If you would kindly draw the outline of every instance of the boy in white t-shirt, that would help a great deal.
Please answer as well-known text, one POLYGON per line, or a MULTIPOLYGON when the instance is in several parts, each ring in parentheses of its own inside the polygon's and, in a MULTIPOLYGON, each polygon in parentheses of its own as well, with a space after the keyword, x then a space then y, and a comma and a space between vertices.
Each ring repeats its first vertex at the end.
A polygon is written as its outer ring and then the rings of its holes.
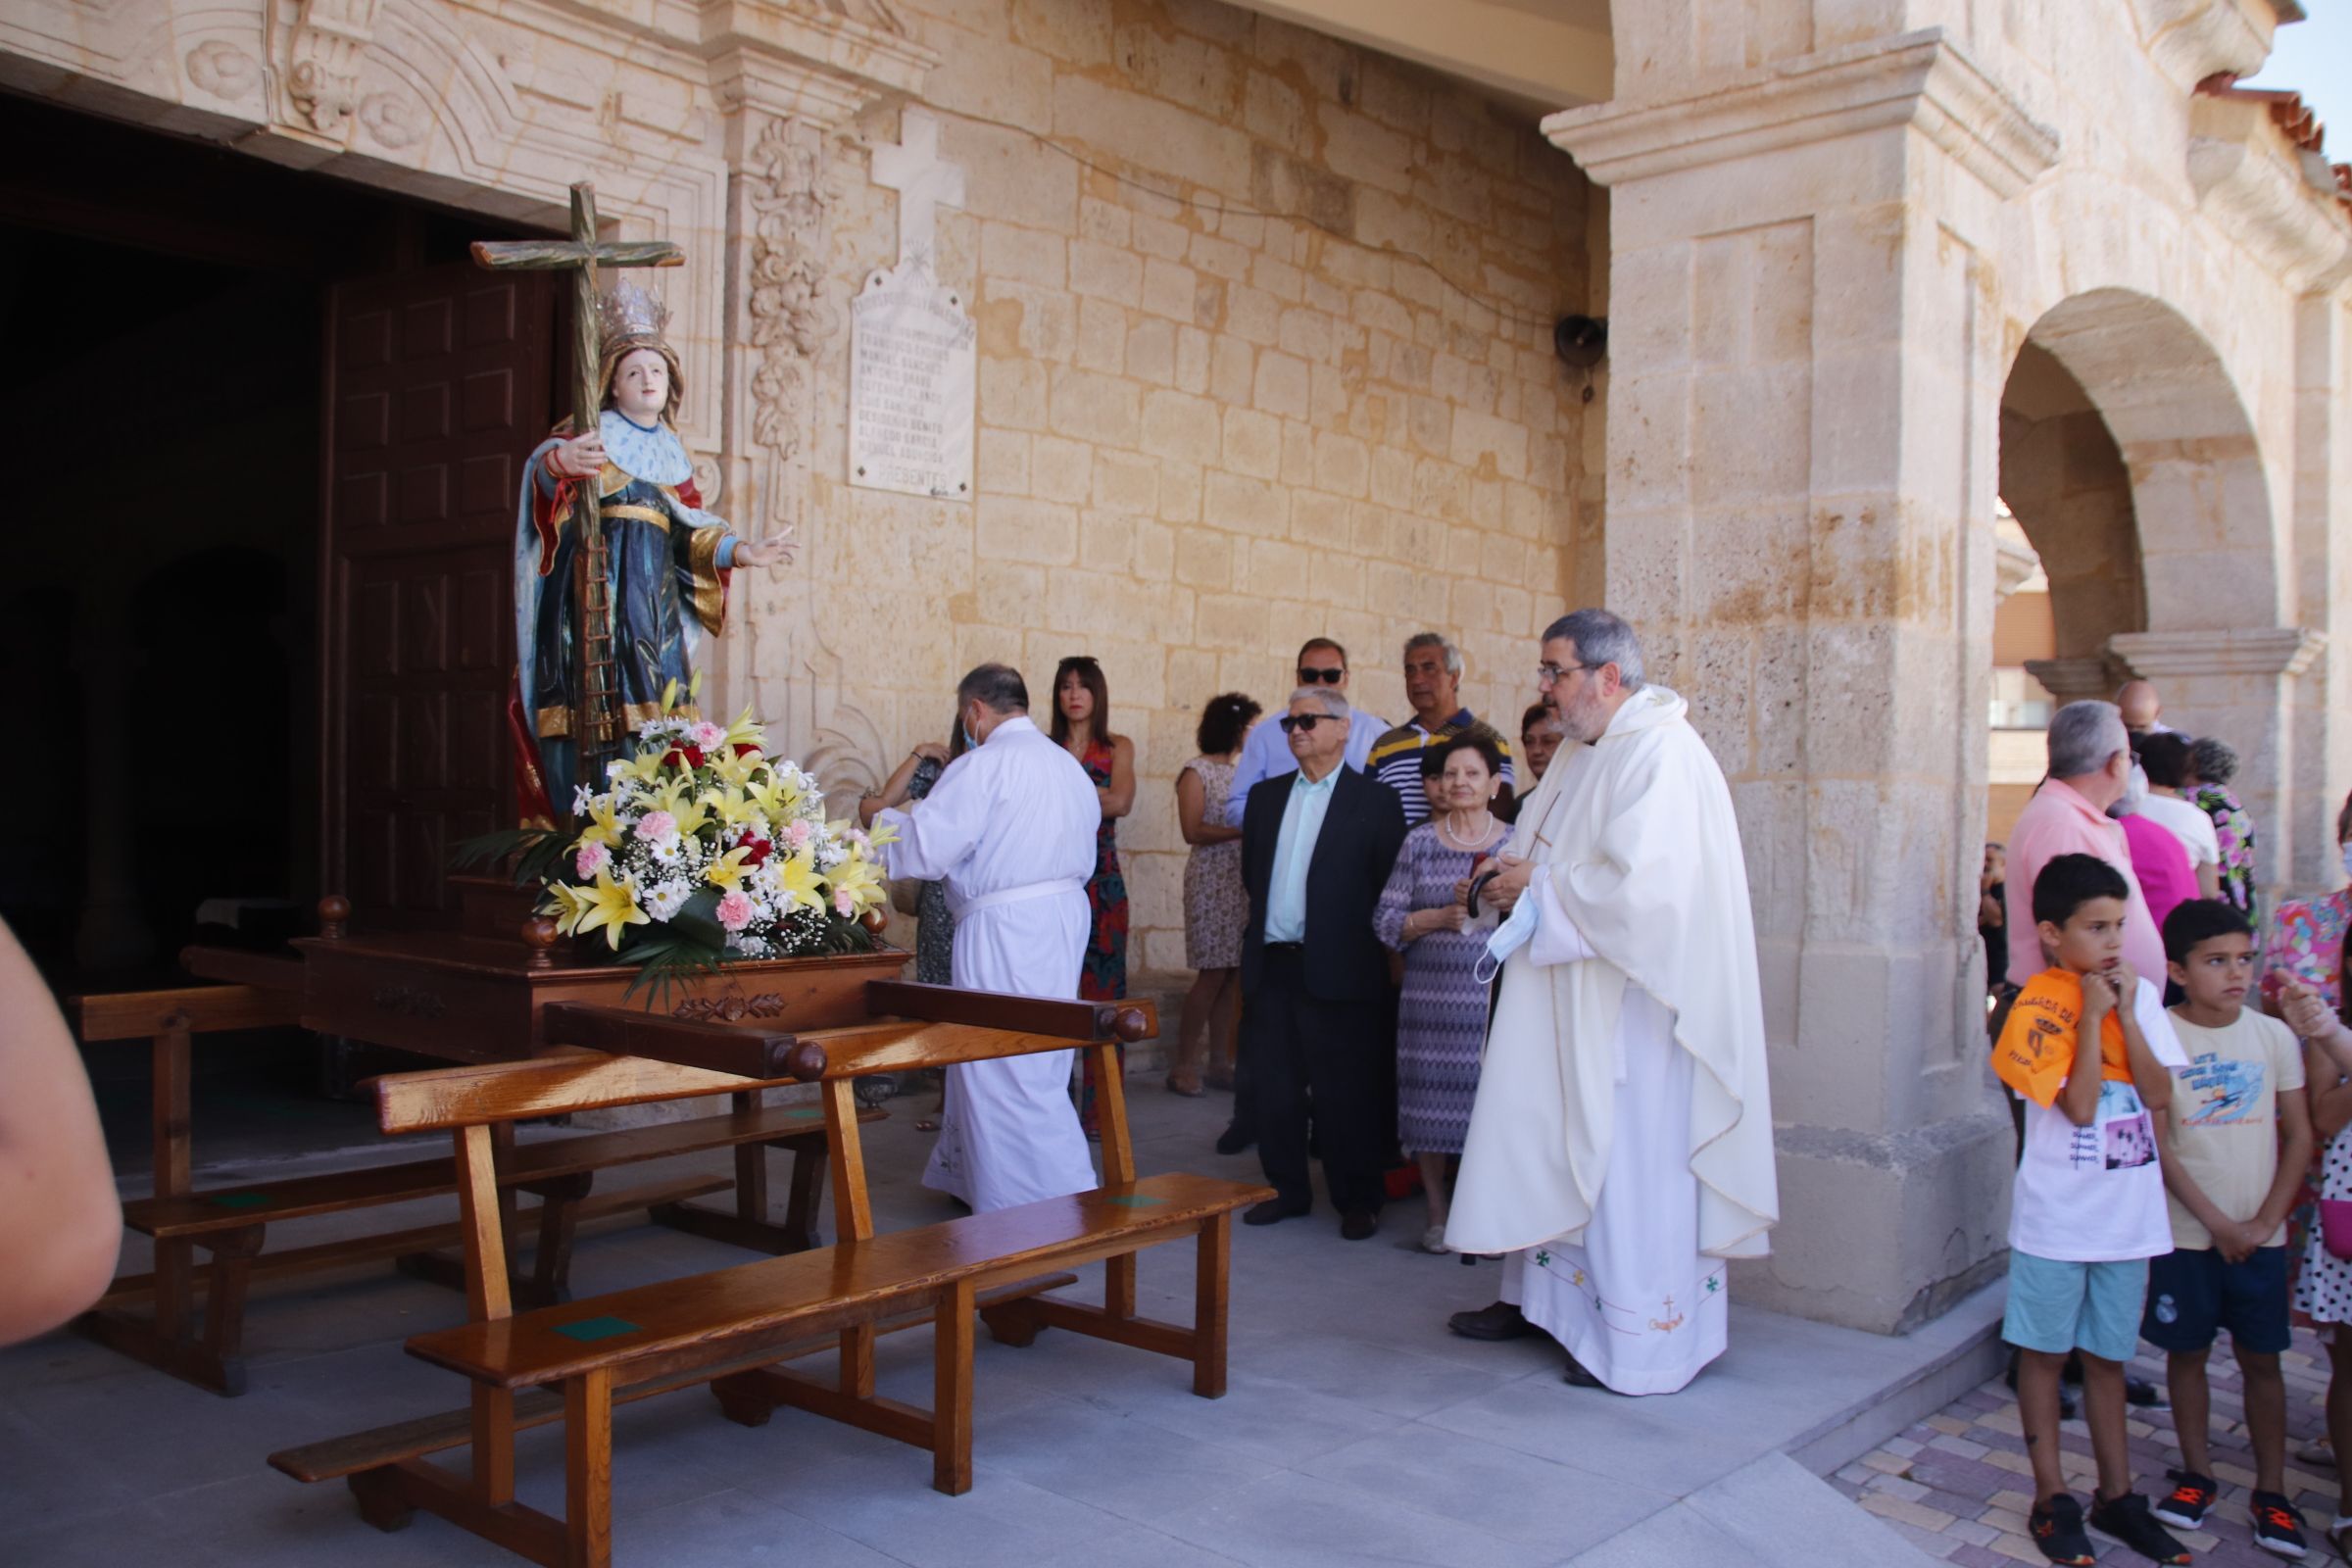
POLYGON ((1994 1052, 1995 1073, 2026 1100, 2025 1144, 2012 1199, 2010 1276, 2003 1337, 2020 1349, 2019 1410, 2036 1490, 2030 1522, 2034 1543, 2053 1563, 2093 1563, 2082 1508, 2065 1487, 2059 1444, 2061 1372, 2070 1352, 2081 1350, 2084 1409, 2099 1476, 2088 1523, 2159 1562, 2187 1563, 2190 1553, 2153 1518, 2146 1499, 2131 1489, 2123 1365, 2136 1350, 2149 1258, 2171 1251, 2172 1236, 2157 1151, 2173 1088, 2171 1067, 2186 1065, 2155 984, 2132 973, 2122 957, 2130 887, 2119 870, 2093 856, 2054 857, 2035 877, 2031 906, 2043 947, 2057 961, 2022 988, 1994 1052))
POLYGON ((2291 1343, 2284 1226, 2311 1159, 2313 1137, 2301 1046, 2288 1026, 2244 1004, 2254 983, 2257 959, 2252 928, 2243 914, 2225 903, 2199 900, 2180 904, 2163 922, 2168 969, 2186 1000, 2171 1013, 2188 1064, 2178 1070, 2163 1162, 2175 1250, 2152 1262, 2141 1336, 2168 1353, 2168 1381, 2182 1462, 2173 1492, 2154 1508, 2155 1517, 2187 1529, 2202 1529, 2219 1494, 2208 1441, 2208 1358, 2220 1328, 2228 1327, 2244 1384, 2245 1419, 2257 1472, 2250 1501, 2257 1544, 2280 1556, 2301 1557, 2307 1552, 2300 1515, 2284 1492, 2286 1395, 2278 1357, 2291 1343))

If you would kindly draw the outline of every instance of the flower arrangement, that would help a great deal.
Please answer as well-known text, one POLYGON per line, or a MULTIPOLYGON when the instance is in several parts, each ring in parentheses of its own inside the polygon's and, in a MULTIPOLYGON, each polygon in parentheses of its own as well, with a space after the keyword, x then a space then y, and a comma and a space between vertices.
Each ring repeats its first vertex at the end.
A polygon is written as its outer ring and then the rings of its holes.
POLYGON ((617 961, 637 963, 646 978, 663 980, 714 969, 728 960, 861 951, 874 945, 863 917, 887 902, 877 838, 845 821, 826 821, 818 781, 790 760, 768 756, 763 730, 748 711, 725 728, 679 710, 675 682, 664 695, 663 712, 637 727, 633 758, 609 762, 602 792, 581 785, 573 802, 573 832, 534 829, 489 835, 460 846, 461 864, 514 858, 514 879, 543 889, 538 912, 555 915, 560 933, 585 939, 601 933, 617 961))

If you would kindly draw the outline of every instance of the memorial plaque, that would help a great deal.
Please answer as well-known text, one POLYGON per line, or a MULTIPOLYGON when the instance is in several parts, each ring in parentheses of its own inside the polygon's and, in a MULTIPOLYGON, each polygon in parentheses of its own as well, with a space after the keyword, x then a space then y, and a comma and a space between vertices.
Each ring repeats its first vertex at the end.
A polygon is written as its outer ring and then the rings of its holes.
POLYGON ((938 282, 933 262, 937 208, 963 204, 963 170, 938 157, 938 122, 926 111, 910 106, 902 113, 901 144, 873 149, 873 178, 900 195, 898 266, 873 272, 853 307, 850 424, 850 481, 855 485, 965 502, 972 500, 977 330, 956 293, 938 282))
POLYGON ((860 486, 957 501, 972 500, 977 328, 956 293, 938 283, 920 257, 910 267, 876 272, 853 305, 850 421, 851 483, 860 486))

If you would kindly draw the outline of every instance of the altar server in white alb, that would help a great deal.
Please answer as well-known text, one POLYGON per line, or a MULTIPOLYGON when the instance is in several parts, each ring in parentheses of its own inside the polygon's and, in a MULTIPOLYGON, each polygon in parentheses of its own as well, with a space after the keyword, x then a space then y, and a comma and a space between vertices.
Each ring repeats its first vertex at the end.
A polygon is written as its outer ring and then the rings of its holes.
MULTIPOLYGON (((967 750, 946 768, 919 804, 878 811, 873 827, 898 835, 884 849, 891 877, 943 881, 955 921, 952 979, 957 987, 1074 1000, 1091 920, 1085 885, 1094 867, 1101 815, 1098 792, 1079 762, 1030 721, 1025 682, 1010 666, 992 663, 976 667, 958 684, 957 705, 967 750)), ((1070 1093, 1071 1051, 1060 1051, 950 1066, 940 1134, 923 1180, 982 1212, 1092 1189, 1098 1182, 1070 1093)))
POLYGON ((1501 1340, 1541 1329, 1567 1348, 1567 1381, 1634 1396, 1678 1392, 1726 1348, 1727 1258, 1764 1256, 1778 1208, 1759 984, 1748 891, 1729 788, 1676 693, 1644 684, 1640 644, 1626 622, 1602 610, 1581 610, 1546 628, 1539 676, 1559 714, 1565 742, 1522 810, 1496 875, 1474 895, 1506 913, 1488 945, 1502 978, 1446 1239, 1458 1253, 1506 1253, 1501 1301, 1449 1320, 1457 1334, 1501 1340))

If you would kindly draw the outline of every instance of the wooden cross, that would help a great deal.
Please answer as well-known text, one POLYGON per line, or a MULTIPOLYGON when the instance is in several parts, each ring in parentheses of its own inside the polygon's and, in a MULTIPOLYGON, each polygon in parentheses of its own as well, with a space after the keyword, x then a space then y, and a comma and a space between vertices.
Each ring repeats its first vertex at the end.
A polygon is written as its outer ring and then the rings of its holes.
POLYGON ((902 144, 875 147, 872 154, 872 177, 875 183, 899 192, 899 266, 903 270, 915 258, 929 265, 933 252, 937 207, 961 208, 965 202, 964 168, 938 159, 938 121, 927 112, 909 107, 902 112, 902 144))
MULTIPOLYGON (((552 270, 572 271, 574 298, 574 371, 572 432, 575 437, 594 434, 599 428, 603 389, 598 383, 601 361, 598 268, 682 266, 683 251, 667 241, 607 242, 599 241, 593 184, 581 181, 570 186, 571 237, 569 241, 474 242, 470 250, 477 264, 490 270, 552 270)), ((575 636, 573 741, 578 759, 576 779, 593 787, 602 780, 604 762, 618 750, 620 727, 612 653, 612 636, 605 539, 592 486, 581 504, 575 504, 573 517, 581 537, 574 561, 575 606, 581 621, 575 636)))

